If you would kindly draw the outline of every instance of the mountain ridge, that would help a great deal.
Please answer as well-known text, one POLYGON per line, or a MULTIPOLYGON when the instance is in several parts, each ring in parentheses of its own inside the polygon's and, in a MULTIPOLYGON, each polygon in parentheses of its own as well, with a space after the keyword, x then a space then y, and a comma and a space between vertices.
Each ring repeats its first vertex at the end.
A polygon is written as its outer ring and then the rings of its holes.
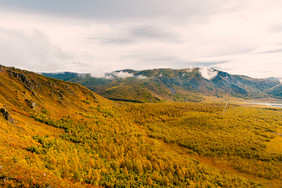
POLYGON ((62 73, 43 73, 43 75, 76 83, 83 85, 103 96, 107 98, 115 98, 119 100, 139 100, 145 102, 155 102, 164 100, 187 101, 198 101, 205 96, 211 96, 222 97, 226 96, 243 98, 245 99, 268 98, 276 98, 281 99, 281 84, 279 79, 257 79, 242 75, 232 75, 226 72, 210 68, 199 68, 176 69, 152 69, 137 71, 138 70, 127 69, 115 71, 110 73, 106 73, 104 78, 96 78, 91 76, 90 74, 68 73, 68 75, 73 75, 70 79, 62 73), (136 96, 130 97, 128 93, 136 96), (124 93, 125 97, 120 96, 124 93))
MULTIPOLYGON (((18 110, 27 111, 31 111, 29 112, 45 109, 50 109, 55 108, 59 109, 63 112, 68 109, 81 110, 87 108, 80 104, 86 103, 101 104, 107 99, 104 99, 100 96, 83 86, 75 83, 67 82, 62 81, 57 79, 46 77, 40 74, 37 74, 30 71, 18 69, 13 67, 0 66, 0 71, 1 77, 0 82, 1 86, 0 93, 0 103, 5 104, 9 107, 17 108, 18 110)), ((52 112, 54 110, 48 110, 52 112)))
MULTIPOLYGON (((195 185, 199 187, 281 187, 281 146, 279 142, 282 122, 281 109, 244 107, 236 103, 225 104, 223 100, 197 103, 191 102, 133 103, 115 102, 104 98, 81 85, 47 77, 32 72, 9 67, 0 66, 0 187, 152 187, 184 187, 188 185, 195 185)), ((131 78, 113 79, 119 90, 124 89, 125 93, 137 92, 142 84, 161 97, 169 96, 168 92, 176 94, 181 91, 177 87, 175 79, 167 77, 175 78, 175 72, 161 69, 162 79, 156 78, 156 83, 146 83, 144 76, 138 78, 131 78)), ((134 97, 150 97, 148 93, 140 93, 134 97)), ((157 74, 149 71, 145 74, 157 74)), ((194 73, 195 80, 198 73, 194 73)), ((124 76, 129 74, 121 72, 124 76)))

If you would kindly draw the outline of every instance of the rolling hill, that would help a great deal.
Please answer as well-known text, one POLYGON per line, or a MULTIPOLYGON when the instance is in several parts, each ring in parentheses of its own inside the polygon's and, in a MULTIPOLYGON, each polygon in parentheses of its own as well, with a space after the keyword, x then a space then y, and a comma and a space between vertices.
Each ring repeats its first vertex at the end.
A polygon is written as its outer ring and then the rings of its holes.
POLYGON ((116 71, 106 74, 104 78, 99 78, 91 77, 91 74, 65 73, 43 73, 43 75, 71 82, 78 83, 85 86, 103 96, 111 99, 128 101, 151 102, 156 102, 165 100, 182 101, 201 101, 206 96, 215 96, 219 98, 229 96, 247 99, 270 98, 281 98, 281 93, 282 93, 280 81, 276 79, 256 79, 240 75, 232 75, 215 69, 205 68, 190 68, 188 69, 158 69, 138 71, 128 69, 124 70, 116 71))
MULTIPOLYGON (((32 72, 9 67, 0 66, 0 187, 175 187, 282 187, 281 167, 282 153, 281 149, 282 117, 282 110, 274 108, 258 108, 233 104, 217 103, 173 102, 151 103, 136 103, 113 101, 104 98, 81 85, 47 77, 32 72)), ((130 78, 124 78, 129 82, 140 81, 136 87, 150 77, 149 73, 140 74, 127 70, 124 74, 136 74, 130 78)), ((123 79, 99 79, 109 83, 115 81, 125 82, 123 79)), ((76 74, 72 79, 77 78, 76 74)), ((165 72, 159 73, 165 75, 165 72)))

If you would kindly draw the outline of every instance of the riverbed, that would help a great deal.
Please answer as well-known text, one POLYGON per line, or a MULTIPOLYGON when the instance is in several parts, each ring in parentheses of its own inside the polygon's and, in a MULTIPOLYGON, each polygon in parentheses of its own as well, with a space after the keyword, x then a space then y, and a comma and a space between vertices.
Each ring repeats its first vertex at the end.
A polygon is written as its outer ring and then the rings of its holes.
POLYGON ((271 107, 278 108, 282 108, 282 101, 280 102, 245 102, 249 104, 260 105, 271 107))

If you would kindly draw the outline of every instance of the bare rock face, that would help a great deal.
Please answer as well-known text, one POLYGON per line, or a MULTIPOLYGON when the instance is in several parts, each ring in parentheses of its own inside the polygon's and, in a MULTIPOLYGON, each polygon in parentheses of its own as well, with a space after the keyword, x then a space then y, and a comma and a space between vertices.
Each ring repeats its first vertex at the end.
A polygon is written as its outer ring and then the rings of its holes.
POLYGON ((30 80, 27 76, 22 73, 12 71, 8 70, 10 76, 13 77, 18 78, 24 85, 27 89, 32 90, 36 88, 34 87, 38 87, 41 85, 37 84, 39 83, 33 80, 30 80))
POLYGON ((14 123, 14 120, 10 114, 5 106, 4 107, 0 109, 1 112, 6 120, 11 123, 14 123))

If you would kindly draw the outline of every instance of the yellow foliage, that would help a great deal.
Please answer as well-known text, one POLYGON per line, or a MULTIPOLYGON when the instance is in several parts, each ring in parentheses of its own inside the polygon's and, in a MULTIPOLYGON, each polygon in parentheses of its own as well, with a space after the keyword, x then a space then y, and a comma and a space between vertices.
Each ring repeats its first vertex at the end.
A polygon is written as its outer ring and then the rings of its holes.
POLYGON ((204 187, 258 187, 263 186, 277 187, 281 186, 281 143, 275 134, 282 127, 282 111, 229 105, 223 116, 224 104, 216 103, 165 103, 151 104, 115 103, 105 99, 78 85, 47 78, 25 71, 5 68, 0 74, 0 103, 5 105, 15 120, 15 124, 9 123, 0 115, 0 186, 13 187, 78 187, 93 187, 97 186, 108 187, 174 186, 179 187, 193 186, 204 187), (246 174, 243 178, 240 174, 224 173, 203 164, 193 158, 197 156, 215 158, 226 164, 235 171, 246 174), (37 105, 33 110, 25 99, 34 101, 37 105), (17 73, 25 75, 27 81, 21 80, 17 73), (262 184, 253 180, 262 180, 268 184, 262 184), (177 146, 184 151, 177 150, 172 144, 177 146))

